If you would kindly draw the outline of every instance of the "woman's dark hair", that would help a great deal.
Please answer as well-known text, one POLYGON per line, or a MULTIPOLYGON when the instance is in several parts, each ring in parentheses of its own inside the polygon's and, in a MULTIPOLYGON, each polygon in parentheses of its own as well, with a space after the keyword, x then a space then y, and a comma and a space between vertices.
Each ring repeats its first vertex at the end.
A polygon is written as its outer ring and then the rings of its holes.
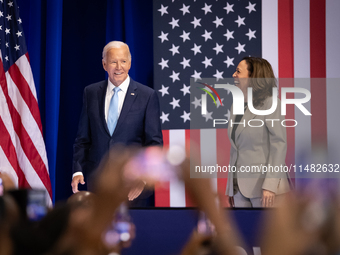
POLYGON ((245 57, 241 60, 245 60, 246 62, 250 80, 249 85, 253 90, 253 103, 254 107, 263 105, 264 100, 268 97, 272 97, 272 88, 277 87, 277 83, 272 67, 268 61, 262 58, 256 57, 245 57))

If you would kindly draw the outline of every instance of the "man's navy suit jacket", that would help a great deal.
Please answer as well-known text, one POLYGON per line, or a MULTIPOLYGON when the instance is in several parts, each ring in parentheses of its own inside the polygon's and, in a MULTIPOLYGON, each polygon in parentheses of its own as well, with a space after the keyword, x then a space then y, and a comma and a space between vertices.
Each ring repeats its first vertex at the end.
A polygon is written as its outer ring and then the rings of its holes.
POLYGON ((102 158, 111 147, 118 144, 139 146, 162 145, 163 143, 160 119, 159 101, 156 92, 152 89, 130 79, 130 83, 126 95, 116 127, 112 136, 110 135, 105 118, 105 99, 108 81, 102 81, 85 87, 83 97, 83 106, 80 118, 78 133, 74 144, 73 167, 73 172, 82 172, 88 176, 97 168, 102 158))

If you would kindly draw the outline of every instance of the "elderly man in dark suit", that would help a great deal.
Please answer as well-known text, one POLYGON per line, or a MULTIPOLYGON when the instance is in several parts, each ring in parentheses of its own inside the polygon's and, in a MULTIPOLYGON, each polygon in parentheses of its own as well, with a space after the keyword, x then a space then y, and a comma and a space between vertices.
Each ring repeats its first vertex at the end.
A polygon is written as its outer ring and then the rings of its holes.
MULTIPOLYGON (((144 146, 159 145, 163 144, 160 120, 159 100, 154 90, 131 79, 128 74, 131 64, 131 56, 128 45, 122 42, 114 41, 107 44, 103 50, 103 58, 102 62, 104 70, 108 73, 109 79, 85 87, 83 97, 83 104, 77 136, 74 144, 73 167, 73 177, 71 185, 74 192, 78 192, 78 183, 84 184, 84 173, 88 181, 88 176, 95 170, 105 153, 113 146, 118 144, 144 146)), ((140 195, 144 188, 144 183, 139 183, 129 194, 130 202, 140 195)), ((144 206, 143 201, 139 204, 137 202, 136 206, 144 206)))

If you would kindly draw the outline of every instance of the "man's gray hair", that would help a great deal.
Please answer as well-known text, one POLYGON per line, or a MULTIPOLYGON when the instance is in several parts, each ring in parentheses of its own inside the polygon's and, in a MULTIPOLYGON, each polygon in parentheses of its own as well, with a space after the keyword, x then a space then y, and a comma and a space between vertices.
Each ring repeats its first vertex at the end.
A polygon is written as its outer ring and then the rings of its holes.
POLYGON ((126 43, 119 41, 112 41, 110 42, 105 46, 103 50, 102 57, 104 61, 106 60, 106 56, 108 51, 113 48, 120 48, 124 46, 126 46, 128 50, 128 57, 130 62, 131 60, 131 55, 128 45, 126 43))

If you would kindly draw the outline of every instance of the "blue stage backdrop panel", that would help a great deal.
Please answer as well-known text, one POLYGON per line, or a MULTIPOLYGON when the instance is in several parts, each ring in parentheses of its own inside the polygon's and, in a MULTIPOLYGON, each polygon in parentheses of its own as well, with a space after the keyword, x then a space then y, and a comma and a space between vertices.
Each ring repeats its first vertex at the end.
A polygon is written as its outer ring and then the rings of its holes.
POLYGON ((72 194, 71 186, 73 143, 77 133, 78 123, 82 105, 82 97, 84 87, 94 82, 102 80, 106 77, 103 70, 101 60, 102 48, 105 44, 106 36, 106 1, 64 1, 63 12, 62 46, 61 61, 60 107, 57 160, 56 169, 56 186, 55 195, 56 201, 65 199, 72 194))

